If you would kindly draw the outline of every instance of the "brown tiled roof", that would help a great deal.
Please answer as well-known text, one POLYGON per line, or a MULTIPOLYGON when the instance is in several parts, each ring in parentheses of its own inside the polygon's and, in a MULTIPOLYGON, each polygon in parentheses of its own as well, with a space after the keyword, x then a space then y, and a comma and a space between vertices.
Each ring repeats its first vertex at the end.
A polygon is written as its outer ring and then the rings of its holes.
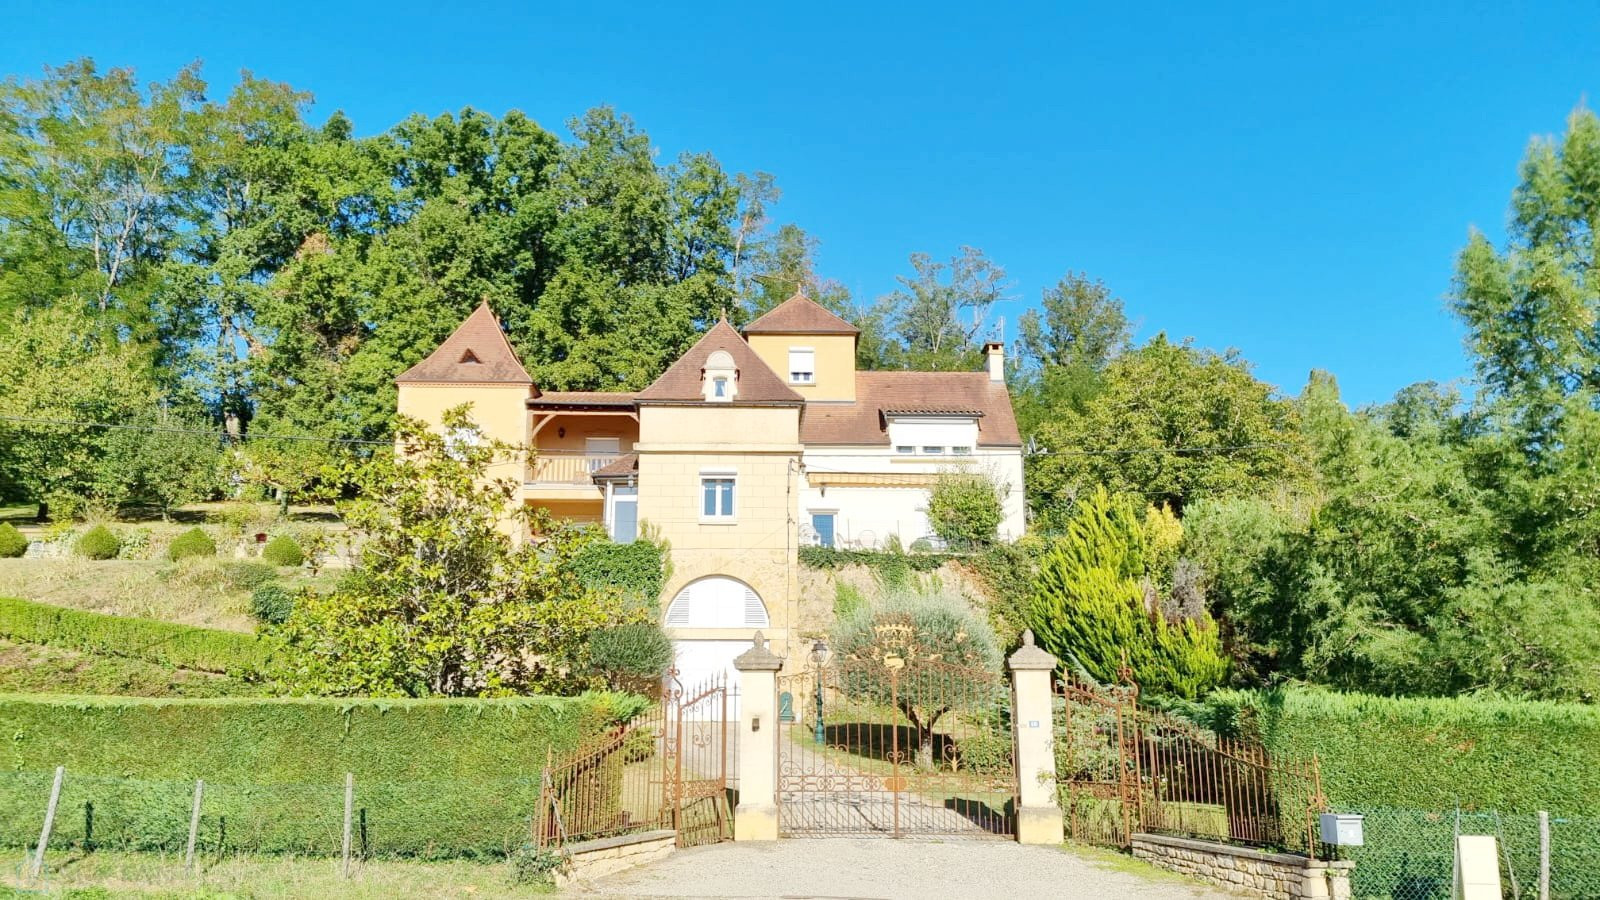
POLYGON ((859 334, 859 329, 798 291, 796 294, 745 326, 742 331, 746 334, 859 334))
POLYGON ((738 382, 733 404, 803 404, 803 398, 788 387, 756 354, 749 345, 724 319, 711 329, 671 367, 635 398, 640 402, 705 402, 702 390, 702 373, 708 357, 717 350, 728 351, 738 371, 738 382))
POLYGON ((903 414, 912 409, 916 414, 979 415, 978 446, 1021 446, 1020 434, 1005 384, 991 381, 986 372, 931 372, 873 371, 856 373, 856 400, 852 402, 808 402, 801 423, 801 442, 808 444, 882 445, 888 443, 884 413, 903 414))
POLYGON ((638 476, 638 453, 628 453, 619 457, 611 463, 593 472, 591 476, 596 481, 620 479, 638 476))
POLYGON ((485 301, 429 356, 396 378, 397 383, 496 383, 533 385, 533 380, 518 360, 489 305, 485 301))
POLYGON ((619 391, 546 391, 527 402, 529 409, 598 406, 630 408, 634 406, 635 393, 619 391))

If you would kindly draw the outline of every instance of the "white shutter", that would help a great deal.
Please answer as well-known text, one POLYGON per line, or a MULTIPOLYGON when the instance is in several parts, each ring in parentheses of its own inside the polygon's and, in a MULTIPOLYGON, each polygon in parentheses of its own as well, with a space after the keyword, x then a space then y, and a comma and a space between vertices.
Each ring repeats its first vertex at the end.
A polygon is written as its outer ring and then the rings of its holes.
POLYGON ((685 588, 673 601, 670 606, 666 618, 666 626, 671 627, 685 627, 691 622, 691 592, 689 588, 685 588))
POLYGON ((764 605, 757 594, 747 587, 744 593, 744 624, 748 627, 769 627, 769 622, 764 605))

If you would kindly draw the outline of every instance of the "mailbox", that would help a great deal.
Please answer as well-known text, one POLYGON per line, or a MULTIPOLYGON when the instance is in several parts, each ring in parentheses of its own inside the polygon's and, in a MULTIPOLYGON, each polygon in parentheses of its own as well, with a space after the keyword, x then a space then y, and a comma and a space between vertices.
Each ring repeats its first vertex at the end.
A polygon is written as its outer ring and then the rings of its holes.
POLYGON ((1322 813, 1320 817, 1320 831, 1321 841, 1325 844, 1336 846, 1362 846, 1364 842, 1364 816, 1356 814, 1322 813))

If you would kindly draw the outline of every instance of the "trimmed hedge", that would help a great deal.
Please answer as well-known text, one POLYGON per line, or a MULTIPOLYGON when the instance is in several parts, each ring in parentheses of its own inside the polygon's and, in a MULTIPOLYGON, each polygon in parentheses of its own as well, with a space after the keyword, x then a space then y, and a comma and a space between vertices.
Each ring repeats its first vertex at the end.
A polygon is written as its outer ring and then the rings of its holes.
POLYGON ((1587 813, 1600 807, 1600 708, 1578 704, 1460 698, 1389 698, 1306 689, 1290 689, 1264 692, 1224 691, 1209 698, 1218 724, 1230 730, 1257 730, 1271 752, 1320 758, 1324 789, 1335 807, 1405 807, 1426 810, 1477 809, 1517 812, 1587 813))
POLYGON ((20 848, 36 837, 54 766, 68 770, 53 843, 137 850, 179 850, 186 839, 194 779, 205 779, 201 839, 207 854, 228 851, 338 853, 345 772, 355 775, 357 850, 373 856, 497 856, 526 842, 548 749, 569 750, 632 710, 625 697, 601 694, 569 698, 538 697, 490 700, 257 699, 173 700, 0 695, 6 739, 0 749, 0 844, 20 848))
POLYGON ((25 643, 47 644, 100 654, 135 658, 173 667, 248 677, 263 675, 270 670, 278 645, 275 641, 255 635, 190 626, 149 619, 114 616, 0 596, 0 636, 25 643))
POLYGON ((923 572, 936 570, 945 563, 954 560, 966 560, 970 554, 936 553, 898 553, 890 551, 866 550, 851 550, 817 546, 805 546, 798 549, 799 562, 806 567, 819 570, 832 570, 851 565, 862 565, 877 569, 883 568, 904 569, 923 572))

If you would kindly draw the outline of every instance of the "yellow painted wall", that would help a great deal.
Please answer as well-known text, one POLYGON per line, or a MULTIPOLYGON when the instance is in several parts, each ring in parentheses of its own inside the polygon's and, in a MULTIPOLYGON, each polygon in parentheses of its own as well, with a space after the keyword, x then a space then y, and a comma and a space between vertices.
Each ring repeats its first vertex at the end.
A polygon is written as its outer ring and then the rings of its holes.
MULTIPOLYGON (((486 385, 458 384, 436 385, 401 383, 398 387, 398 412, 437 427, 445 410, 464 404, 470 404, 469 416, 488 438, 509 444, 520 449, 527 446, 527 417, 526 402, 532 392, 528 385, 486 385)), ((506 478, 521 483, 525 466, 524 455, 519 453, 515 459, 494 465, 487 474, 490 479, 506 478)))
POLYGON ((750 346, 770 368, 788 384, 788 351, 791 347, 814 349, 817 369, 815 383, 810 385, 789 384, 792 389, 808 400, 855 401, 855 337, 851 335, 783 335, 757 334, 746 337, 750 346))
POLYGON ((598 523, 603 521, 604 500, 560 500, 550 499, 548 500, 529 500, 529 505, 543 508, 553 516, 578 522, 589 522, 598 523))
POLYGON ((731 445, 742 447, 746 445, 794 447, 799 444, 799 410, 794 407, 739 407, 730 405, 704 404, 691 406, 645 406, 640 411, 640 445, 731 445))
MULTIPOLYGON (((646 407, 641 412, 639 516, 672 545, 673 574, 664 591, 662 609, 689 582, 711 575, 726 575, 742 580, 758 593, 767 607, 771 627, 765 630, 777 652, 786 653, 790 622, 798 602, 797 554, 798 532, 792 514, 799 488, 798 410, 794 408, 688 407, 646 407), (701 477, 704 470, 735 472, 735 518, 732 524, 702 523, 701 477)), ((729 629, 721 638, 748 637, 748 631, 729 629)))

